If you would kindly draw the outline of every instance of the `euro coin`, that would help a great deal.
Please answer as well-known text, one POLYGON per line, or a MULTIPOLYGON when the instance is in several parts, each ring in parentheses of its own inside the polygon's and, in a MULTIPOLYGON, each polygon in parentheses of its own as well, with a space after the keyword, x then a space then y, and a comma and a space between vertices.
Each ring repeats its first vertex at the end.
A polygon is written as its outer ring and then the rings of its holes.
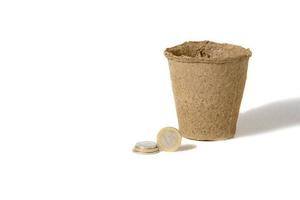
POLYGON ((144 141, 140 142, 136 143, 136 144, 133 150, 134 152, 145 153, 151 153, 158 152, 159 150, 159 149, 156 143, 151 141, 144 141))
POLYGON ((175 128, 171 127, 167 127, 160 130, 157 136, 157 143, 159 150, 164 151, 171 152, 175 151, 180 147, 181 143, 182 137, 178 130, 175 128))

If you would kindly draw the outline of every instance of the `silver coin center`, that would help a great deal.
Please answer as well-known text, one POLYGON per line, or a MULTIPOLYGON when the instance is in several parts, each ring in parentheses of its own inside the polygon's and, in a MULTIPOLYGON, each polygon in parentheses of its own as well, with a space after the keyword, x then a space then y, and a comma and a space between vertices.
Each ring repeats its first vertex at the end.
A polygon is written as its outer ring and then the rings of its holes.
POLYGON ((144 141, 136 143, 136 148, 140 148, 149 149, 156 148, 157 146, 157 144, 155 142, 151 141, 144 141))
POLYGON ((176 133, 169 131, 165 132, 163 132, 165 133, 160 136, 161 137, 160 139, 161 145, 167 148, 171 148, 178 143, 178 137, 176 133))

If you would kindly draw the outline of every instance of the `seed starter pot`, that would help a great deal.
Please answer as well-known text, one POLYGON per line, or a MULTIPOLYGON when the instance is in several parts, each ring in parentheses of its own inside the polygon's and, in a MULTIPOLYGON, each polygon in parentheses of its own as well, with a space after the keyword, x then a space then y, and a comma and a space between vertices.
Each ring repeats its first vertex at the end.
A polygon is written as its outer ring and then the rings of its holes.
POLYGON ((209 41, 200 41, 198 42, 186 42, 180 45, 171 48, 167 48, 164 53, 168 60, 172 85, 176 108, 179 126, 179 130, 183 137, 195 140, 220 140, 234 137, 241 102, 243 94, 247 73, 248 61, 251 55, 251 50, 236 45, 216 43, 209 41))

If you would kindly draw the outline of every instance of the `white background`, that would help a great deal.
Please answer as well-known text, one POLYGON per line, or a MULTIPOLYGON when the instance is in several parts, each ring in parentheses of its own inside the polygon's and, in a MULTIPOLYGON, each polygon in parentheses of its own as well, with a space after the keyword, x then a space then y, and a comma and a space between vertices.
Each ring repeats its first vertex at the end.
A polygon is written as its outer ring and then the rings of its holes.
POLYGON ((58 200, 75 199, 137 199, 141 200, 166 199, 245 199, 300 199, 300 169, 300 107, 300 61, 299 57, 300 35, 299 25, 300 13, 297 1, 135 1, 78 1, 74 0, 30 1, 4 1, 0 1, 0 199, 58 200), (158 130, 165 126, 178 127, 167 62, 163 54, 164 49, 190 40, 208 40, 237 44, 252 49, 253 55, 250 60, 247 80, 236 137, 226 141, 200 142, 183 139, 184 148, 174 153, 163 152, 153 155, 138 155, 131 151, 134 144, 142 140, 155 140, 158 130))

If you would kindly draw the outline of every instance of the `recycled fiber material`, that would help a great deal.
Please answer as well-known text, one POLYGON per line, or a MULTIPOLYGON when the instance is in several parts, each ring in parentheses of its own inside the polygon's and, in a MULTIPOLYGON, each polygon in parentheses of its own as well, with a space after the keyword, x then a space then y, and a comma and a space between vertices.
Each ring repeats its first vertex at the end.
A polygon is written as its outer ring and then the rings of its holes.
POLYGON ((238 117, 246 79, 248 63, 249 58, 252 54, 250 50, 236 45, 216 43, 209 41, 201 41, 199 42, 186 42, 182 44, 165 50, 165 55, 168 59, 171 78, 179 126, 179 130, 183 137, 196 140, 219 140, 231 138, 234 136, 236 129, 236 124, 238 117))

